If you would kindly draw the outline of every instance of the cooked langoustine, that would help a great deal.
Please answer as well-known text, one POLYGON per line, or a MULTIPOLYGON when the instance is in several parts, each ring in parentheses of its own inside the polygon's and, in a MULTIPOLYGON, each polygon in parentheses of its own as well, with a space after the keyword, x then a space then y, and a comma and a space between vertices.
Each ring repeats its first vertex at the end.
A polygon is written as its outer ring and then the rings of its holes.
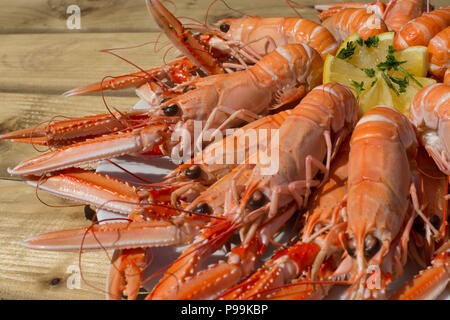
POLYGON ((450 85, 450 66, 445 73, 443 81, 446 85, 450 85))
POLYGON ((248 16, 250 17, 224 19, 218 22, 219 29, 223 32, 223 37, 226 41, 239 43, 254 50, 261 55, 265 55, 279 46, 290 43, 305 43, 317 50, 323 59, 329 54, 333 54, 338 50, 338 45, 332 34, 324 27, 310 20, 299 18, 288 18, 284 17, 270 18, 263 18, 256 16, 248 16))
MULTIPOLYGON (((304 200, 293 191, 301 191, 306 201, 309 193, 307 190, 320 182, 313 179, 319 169, 326 172, 333 154, 331 142, 336 148, 351 131, 356 119, 357 110, 355 98, 347 88, 334 82, 316 88, 309 93, 298 107, 293 110, 280 128, 280 135, 289 135, 294 129, 296 141, 280 139, 280 168, 278 174, 271 176, 261 175, 263 170, 259 164, 255 168, 248 164, 243 164, 214 184, 193 201, 185 210, 189 212, 193 212, 193 216, 177 215, 172 222, 145 220, 95 226, 86 234, 86 228, 37 236, 28 240, 27 245, 32 248, 59 250, 79 250, 81 238, 85 235, 83 249, 92 249, 100 247, 135 248, 145 246, 179 244, 192 241, 193 237, 203 228, 202 234, 198 238, 218 236, 214 243, 226 241, 231 234, 222 234, 226 225, 236 231, 239 224, 244 243, 232 252, 246 251, 249 256, 243 256, 238 265, 222 264, 204 272, 201 277, 210 278, 223 267, 240 270, 234 283, 252 269, 250 258, 256 256, 261 247, 295 211, 295 199, 300 206, 304 200), (242 200, 235 202, 235 195, 243 193, 242 200), (288 209, 282 214, 277 214, 278 209, 288 209), (148 242, 144 238, 145 233, 151 238, 148 242), (280 187, 272 189, 275 182, 280 187), (251 248, 244 249, 250 242, 251 248), (288 165, 293 169, 286 171, 288 165), (260 238, 265 233, 267 238, 260 238), (251 209, 250 205, 259 207, 251 209), (321 164, 325 159, 327 164, 321 164), (291 149, 295 144, 296 150, 291 149), (210 220, 211 227, 207 227, 210 220), (212 227, 217 228, 215 233, 212 227)), ((182 263, 176 263, 172 268, 183 266, 183 271, 178 271, 180 277, 199 267, 203 256, 218 248, 211 244, 207 251, 194 249, 202 243, 194 240, 193 249, 198 260, 194 259, 188 265, 184 258, 182 263)), ((173 291, 162 290, 161 284, 153 297, 158 297, 157 293, 172 296, 173 291)), ((216 294, 223 289, 217 288, 216 294)), ((188 283, 195 284, 191 279, 188 283)))
POLYGON ((411 20, 416 18, 422 15, 426 11, 427 7, 427 0, 391 0, 387 5, 384 13, 383 14, 383 19, 386 24, 391 31, 397 32, 407 23, 411 20))
POLYGON ((410 21, 405 25, 395 34, 394 41, 394 47, 397 51, 411 46, 424 45, 422 46, 427 46, 432 38, 450 24, 450 6, 427 13, 423 13, 421 16, 410 21))
POLYGON ((417 169, 419 175, 418 196, 424 215, 429 222, 425 223, 422 217, 416 217, 411 233, 410 250, 410 255, 420 266, 425 267, 429 264, 436 251, 447 239, 449 235, 448 220, 448 200, 445 196, 448 194, 449 178, 439 170, 434 161, 428 154, 424 147, 420 146, 416 157, 417 169))
MULTIPOLYGON (((411 193, 413 199, 417 199, 414 177, 415 164, 414 160, 417 147, 417 140, 412 126, 404 115, 390 107, 382 106, 377 106, 367 112, 358 123, 352 135, 350 145, 348 191, 346 211, 347 223, 347 250, 351 259, 350 280, 355 283, 349 289, 350 296, 357 299, 382 298, 386 295, 386 287, 393 277, 397 277, 401 272, 407 256, 407 241, 414 216, 411 212, 408 198, 411 193), (377 278, 376 284, 368 282, 368 271, 375 271, 377 278)), ((419 211, 417 201, 413 201, 415 210, 419 211)))
POLYGON ((277 47, 287 44, 298 43, 304 43, 317 50, 324 59, 328 53, 334 54, 338 47, 333 36, 319 24, 309 20, 300 18, 263 18, 255 16, 239 18, 231 18, 222 20, 217 23, 217 27, 205 25, 203 32, 194 35, 189 28, 185 28, 181 22, 166 8, 157 0, 147 0, 147 6, 149 11, 158 25, 165 33, 171 42, 185 57, 158 68, 122 76, 70 90, 65 94, 70 95, 81 94, 103 90, 126 88, 130 86, 141 86, 137 93, 147 101, 156 97, 156 101, 161 101, 165 96, 176 93, 176 86, 187 83, 193 80, 200 74, 212 75, 245 68, 254 63, 277 47), (169 83, 175 85, 168 88, 160 83, 165 79, 169 79, 169 83))
POLYGON ((417 129, 420 140, 430 155, 435 161, 441 171, 446 175, 450 175, 450 86, 445 84, 437 83, 424 88, 418 92, 411 103, 410 112, 410 119, 417 129))
POLYGON ((203 191, 235 168, 238 164, 242 163, 259 148, 263 149, 270 143, 275 130, 279 128, 292 111, 286 110, 273 115, 269 115, 249 123, 223 139, 209 145, 190 160, 180 165, 166 176, 162 182, 156 183, 144 183, 138 189, 125 182, 102 174, 79 168, 71 168, 47 174, 45 178, 33 176, 24 177, 25 181, 33 186, 57 196, 95 206, 116 213, 129 215, 143 204, 147 202, 171 205, 175 208, 185 206, 198 196, 203 191))
POLYGON ((403 287, 396 291, 390 298, 394 300, 429 300, 436 299, 446 288, 450 280, 450 242, 447 242, 433 259, 430 266, 423 270, 406 283, 403 287))
MULTIPOLYGON (((306 96, 280 128, 279 169, 274 175, 264 175, 264 165, 249 166, 244 164, 239 169, 237 176, 251 174, 242 184, 235 184, 227 193, 224 208, 210 208, 211 212, 222 210, 226 221, 214 221, 195 239, 193 244, 182 254, 182 258, 172 265, 165 276, 155 288, 149 297, 155 299, 193 299, 214 298, 246 276, 254 267, 257 257, 277 230, 291 217, 297 207, 304 207, 308 201, 310 188, 317 185, 321 182, 314 178, 319 170, 323 172, 326 180, 333 148, 337 148, 349 133, 356 120, 356 101, 347 87, 334 83, 330 83, 316 88, 306 96), (221 262, 199 272, 204 256, 219 249, 239 227, 242 243, 231 251, 227 262, 221 262)), ((202 195, 192 203, 192 208, 209 203, 202 195)))
POLYGON ((344 216, 340 212, 341 206, 347 193, 347 173, 349 150, 349 145, 347 140, 342 146, 331 166, 329 181, 315 191, 307 213, 306 223, 300 240, 286 248, 278 250, 271 259, 249 277, 235 286, 226 291, 219 299, 237 299, 241 300, 254 299, 319 299, 324 297, 331 285, 325 285, 319 288, 310 284, 310 280, 317 280, 322 281, 332 279, 332 275, 340 261, 344 249, 339 241, 345 230, 344 216))
POLYGON ((424 149, 420 148, 417 160, 420 176, 420 186, 419 193, 424 213, 429 222, 425 224, 421 217, 417 217, 413 225, 410 244, 410 254, 413 258, 423 269, 393 294, 390 299, 400 300, 435 299, 444 291, 450 281, 450 246, 449 209, 448 211, 449 200, 447 195, 449 188, 449 177, 441 173, 424 149))
POLYGON ((430 65, 429 69, 430 73, 438 79, 443 79, 445 73, 450 66, 450 50, 449 52, 450 44, 450 26, 441 31, 432 38, 428 45, 428 50, 430 57, 430 65))
MULTIPOLYGON (((199 79, 192 83, 193 89, 165 102, 151 114, 151 119, 130 130, 103 136, 60 148, 56 150, 23 162, 14 168, 10 173, 18 175, 36 175, 125 154, 149 152, 156 149, 159 154, 171 155, 176 158, 189 157, 199 142, 201 147, 204 132, 211 130, 220 133, 225 129, 239 126, 245 121, 250 122, 268 113, 271 108, 276 108, 287 103, 296 101, 321 82, 321 73, 324 62, 315 50, 304 44, 289 44, 278 48, 262 58, 258 63, 248 69, 230 74, 217 75, 199 79), (195 142, 193 140, 196 120, 202 123, 202 132, 195 142)), ((2 137, 12 138, 10 134, 2 137)))
POLYGON ((333 35, 338 43, 342 43, 349 36, 354 33, 358 33, 361 38, 365 39, 389 31, 381 18, 377 15, 373 13, 368 13, 366 9, 348 8, 344 8, 322 22, 322 25, 326 27, 333 35))
POLYGON ((317 16, 320 20, 324 20, 329 17, 345 9, 351 8, 354 9, 365 9, 369 13, 373 13, 380 17, 384 14, 386 7, 385 3, 378 1, 370 3, 350 2, 342 2, 318 4, 313 7, 321 13, 317 16))

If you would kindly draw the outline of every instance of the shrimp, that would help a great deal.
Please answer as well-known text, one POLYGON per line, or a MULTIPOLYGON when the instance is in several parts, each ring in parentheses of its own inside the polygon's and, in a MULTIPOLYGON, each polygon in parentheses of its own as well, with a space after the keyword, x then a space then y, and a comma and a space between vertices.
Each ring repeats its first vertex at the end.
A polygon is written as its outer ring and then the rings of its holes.
POLYGON ((394 293, 390 298, 392 300, 429 300, 436 299, 445 289, 450 281, 450 252, 449 248, 450 242, 448 242, 443 247, 448 249, 442 251, 434 257, 430 266, 423 270, 412 279, 408 281, 405 285, 394 293))
POLYGON ((388 4, 385 11, 383 15, 383 19, 386 24, 391 31, 397 32, 407 23, 411 20, 416 18, 422 15, 426 10, 427 5, 427 1, 423 0, 391 0, 388 4))
POLYGON ((337 13, 323 21, 322 25, 326 27, 333 35, 338 43, 341 43, 353 33, 357 32, 362 39, 367 39, 380 33, 389 31, 388 30, 385 24, 377 14, 369 13, 364 9, 346 8, 341 10, 337 13))
POLYGON ((190 160, 180 165, 166 176, 162 182, 153 184, 148 183, 136 188, 127 183, 102 174, 79 168, 71 168, 47 174, 45 178, 30 176, 24 177, 25 181, 30 185, 57 196, 95 206, 116 213, 129 215, 135 210, 142 209, 141 204, 142 200, 154 203, 156 201, 177 207, 183 207, 186 202, 190 203, 203 191, 230 172, 240 163, 245 161, 257 148, 265 148, 262 141, 250 141, 246 143, 251 134, 255 133, 262 137, 263 133, 267 133, 265 142, 269 145, 272 137, 271 130, 277 130, 289 115, 292 110, 285 110, 273 115, 269 115, 254 121, 246 125, 225 138, 209 145, 190 160), (147 199, 143 198, 144 193, 148 193, 147 199))
POLYGON ((339 241, 345 230, 345 225, 342 214, 340 214, 340 207, 347 192, 347 173, 349 149, 348 139, 342 146, 331 166, 329 181, 315 191, 310 205, 306 215, 307 216, 301 240, 285 248, 278 250, 271 259, 249 277, 235 286, 226 291, 219 299, 237 299, 241 300, 248 299, 318 299, 325 296, 330 286, 323 286, 324 290, 318 290, 312 286, 302 282, 318 278, 322 280, 328 280, 336 269, 344 250, 339 241))
MULTIPOLYGON (((268 241, 275 233, 292 215, 297 207, 303 207, 308 201, 309 188, 320 183, 313 178, 320 169, 327 176, 329 161, 332 155, 330 140, 335 149, 349 133, 356 120, 356 103, 348 88, 333 82, 314 89, 293 112, 280 128, 279 169, 275 175, 264 175, 264 165, 259 164, 255 166, 241 165, 237 177, 244 174, 249 175, 241 185, 236 184, 228 191, 226 196, 229 201, 223 208, 210 207, 209 212, 223 211, 226 221, 211 222, 182 255, 169 269, 166 275, 154 289, 148 298, 157 299, 204 299, 215 298, 223 291, 235 284, 249 273, 254 267, 258 255, 265 247, 268 241), (204 257, 222 246, 236 229, 240 229, 242 244, 232 249, 227 262, 218 263, 203 271, 198 271, 204 257), (329 131, 330 139, 326 137, 329 131)), ((191 206, 209 205, 201 195, 191 206)))
POLYGON ((391 0, 386 4, 380 1, 368 4, 369 3, 363 3, 345 2, 326 4, 315 5, 315 9, 322 11, 319 16, 319 19, 323 20, 337 13, 346 8, 365 9, 369 13, 373 13, 383 20, 389 30, 397 32, 409 21, 420 16, 426 9, 426 0, 391 0))
POLYGON ((418 131, 418 135, 422 143, 429 154, 434 160, 441 171, 446 175, 450 175, 450 85, 437 83, 426 87, 419 91, 414 98, 411 104, 410 111, 410 119, 418 131))
POLYGON ((428 45, 428 50, 430 57, 430 65, 429 69, 430 73, 438 79, 443 79, 445 73, 448 68, 450 68, 450 26, 449 26, 434 36, 431 40, 428 45))
POLYGON ((319 24, 309 20, 300 18, 286 18, 282 17, 276 18, 263 18, 254 16, 239 18, 232 18, 221 20, 217 24, 222 32, 222 37, 227 41, 233 41, 241 43, 246 47, 253 49, 260 55, 264 55, 281 45, 289 43, 306 43, 317 51, 323 59, 329 54, 333 54, 338 50, 338 45, 332 34, 325 28, 319 24))
MULTIPOLYGON (((185 28, 181 22, 166 8, 157 0, 146 0, 147 7, 156 22, 172 43, 185 57, 160 67, 103 81, 99 83, 91 84, 68 91, 65 95, 75 95, 103 90, 124 88, 134 85, 143 85, 148 81, 151 86, 151 91, 146 85, 146 91, 153 97, 161 99, 168 94, 172 94, 177 85, 187 84, 199 75, 213 75, 247 68, 249 64, 253 64, 279 46, 295 43, 304 43, 317 50, 324 59, 328 53, 334 54, 338 47, 333 36, 323 27, 312 21, 300 18, 263 18, 254 16, 250 17, 225 19, 218 22, 217 27, 205 25, 202 33, 194 34, 189 28, 185 28), (159 85, 163 82, 172 84, 168 89, 159 85)), ((141 95, 142 88, 137 91, 141 95)))
POLYGON ((447 85, 450 85, 450 66, 445 73, 443 82, 447 85))
POLYGON ((358 123, 352 135, 349 163, 348 193, 346 209, 347 225, 347 238, 346 245, 347 251, 352 258, 351 280, 355 283, 349 290, 352 298, 360 299, 365 298, 379 298, 385 295, 386 284, 391 280, 389 275, 398 276, 406 262, 407 242, 403 240, 408 238, 414 216, 410 215, 408 195, 418 196, 414 191, 415 156, 417 147, 417 142, 414 130, 406 117, 391 107, 377 106, 367 112, 358 123), (370 285, 367 273, 376 269, 377 285, 370 285))
MULTIPOLYGON (((163 216, 157 217, 158 205, 147 201, 148 210, 141 212, 146 218, 142 221, 120 222, 94 226, 88 230, 85 228, 55 232, 34 237, 27 240, 26 245, 31 248, 53 250, 78 250, 83 240, 83 250, 106 248, 130 249, 150 246, 177 245, 192 242, 202 229, 204 237, 212 237, 226 226, 230 226, 228 219, 234 220, 235 210, 231 210, 235 195, 239 196, 244 187, 250 183, 251 176, 258 181, 262 171, 256 171, 249 161, 237 167, 200 194, 194 201, 180 212, 192 214, 176 214, 177 210, 168 208, 163 216), (147 219, 149 211, 151 219, 147 219), (222 217, 228 217, 225 222, 222 217)), ((249 226, 258 222, 250 221, 244 229, 243 237, 252 238, 258 229, 269 238, 294 213, 296 205, 289 205, 286 200, 293 197, 300 202, 301 198, 290 194, 288 185, 283 186, 283 180, 297 179, 292 175, 299 170, 300 178, 304 177, 306 181, 292 181, 291 186, 303 191, 305 202, 308 195, 308 189, 319 183, 313 179, 318 169, 326 171, 333 156, 332 143, 336 149, 351 131, 353 125, 356 121, 357 107, 355 99, 350 90, 340 84, 330 83, 312 90, 294 110, 290 111, 280 128, 280 135, 285 134, 291 137, 293 131, 302 132, 297 143, 301 157, 306 157, 295 162, 291 171, 285 172, 284 166, 279 166, 281 173, 270 179, 271 176, 264 176, 261 182, 265 192, 271 192, 267 197, 271 197, 274 203, 269 211, 272 216, 267 220, 274 222, 264 228, 262 219, 257 219, 262 225, 254 227, 249 226), (281 186, 272 192, 269 180, 279 177, 281 186), (275 218, 278 206, 288 210, 275 218), (326 158, 326 165, 319 163, 326 158), (331 138, 327 133, 332 130, 331 138), (308 156, 303 154, 313 152, 308 156), (316 160, 317 156, 323 160, 316 160)), ((184 268, 177 274, 186 276, 197 262, 181 259, 185 263, 178 263, 184 268)), ((251 192, 256 185, 251 182, 251 190, 241 199, 248 198, 239 210, 245 210, 247 202, 253 206, 256 196, 251 192)), ((246 259, 255 254, 262 243, 256 240, 249 240, 254 246, 246 259)), ((288 151, 293 142, 291 138, 282 143, 283 149, 288 151)), ((285 162, 295 155, 290 152, 282 153, 285 162)), ((263 155, 258 153, 249 157, 257 159, 263 155)), ((200 242, 196 242, 192 246, 199 246, 200 242)), ((264 205, 264 210, 269 209, 268 205, 264 205)), ((118 285, 112 285, 117 291, 118 285)), ((270 148, 277 148, 271 144, 270 148)), ((121 278, 114 276, 116 280, 121 278)))
POLYGON ((432 38, 442 30, 446 28, 450 23, 450 7, 447 7, 433 11, 428 13, 424 13, 419 17, 410 21, 397 32, 394 37, 394 49, 399 50, 412 46, 422 45, 423 46, 427 46, 432 38))
POLYGON ((421 267, 426 267, 441 244, 448 236, 448 201, 444 198, 448 191, 448 177, 440 171, 425 149, 421 146, 418 150, 418 154, 416 158, 417 166, 419 174, 419 183, 418 190, 419 200, 423 208, 423 212, 429 223, 425 223, 422 217, 416 217, 413 225, 410 244, 410 255, 421 267))
MULTIPOLYGON (((323 61, 315 50, 304 44, 290 44, 278 48, 264 57, 255 65, 248 69, 230 74, 217 75, 199 79, 190 85, 193 89, 163 103, 151 113, 151 117, 134 128, 103 136, 60 148, 53 151, 23 162, 14 168, 11 173, 17 175, 37 175, 125 154, 149 152, 156 149, 157 154, 172 155, 173 159, 190 158, 194 149, 192 145, 200 148, 208 129, 220 134, 225 129, 239 126, 245 121, 249 122, 267 114, 269 110, 297 100, 321 82, 323 61), (202 128, 199 138, 193 142, 195 125, 198 121, 202 128)), ((10 134, 0 138, 12 138, 10 134)))

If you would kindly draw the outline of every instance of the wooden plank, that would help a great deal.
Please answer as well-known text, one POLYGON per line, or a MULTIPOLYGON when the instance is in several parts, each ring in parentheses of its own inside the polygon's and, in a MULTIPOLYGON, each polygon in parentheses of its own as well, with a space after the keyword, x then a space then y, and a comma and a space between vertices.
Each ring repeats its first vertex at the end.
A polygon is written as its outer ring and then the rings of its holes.
MULTIPOLYGON (((149 14, 143 0, 129 0, 125 1, 113 0, 94 1, 90 0, 36 0, 32 1, 26 0, 17 0, 15 1, 2 1, 2 9, 0 13, 0 33, 55 33, 59 32, 66 33, 91 32, 157 32, 158 28, 149 14), (69 16, 66 12, 68 6, 73 4, 78 5, 81 11, 81 30, 69 30, 65 24, 69 16)), ((249 0, 245 1, 233 0, 225 1, 236 11, 230 10, 222 2, 218 1, 213 5, 208 16, 208 23, 212 24, 220 19, 233 16, 241 16, 241 12, 249 15, 272 16, 296 16, 295 12, 284 1, 264 0, 249 0)), ((180 1, 165 2, 168 8, 178 16, 186 16, 205 22, 206 9, 214 0, 178 0, 180 1), (176 8, 172 4, 176 2, 176 8)), ((315 4, 341 2, 341 0, 301 0, 298 10, 303 17, 317 21, 317 12, 313 8, 315 4)), ((448 0, 435 0, 431 3, 437 8, 448 5, 448 0)), ((373 0, 356 1, 352 2, 373 2, 373 0)))
MULTIPOLYGON (((43 204, 36 198, 35 189, 20 181, 3 180, 12 179, 5 169, 15 166, 21 161, 36 155, 36 151, 29 145, 4 141, 0 141, 0 246, 0 298, 5 299, 103 299, 106 277, 109 267, 109 260, 104 252, 82 253, 82 272, 88 284, 81 282, 80 289, 69 289, 67 284, 75 276, 69 268, 78 268, 78 253, 62 253, 30 250, 20 244, 27 238, 40 233, 90 225, 84 217, 83 207, 53 208, 43 204), (100 290, 93 289, 89 285, 102 289, 100 290)), ((67 116, 80 116, 106 112, 100 96, 88 96, 65 98, 59 95, 0 93, 0 129, 1 133, 16 129, 26 128, 48 120, 56 114, 63 114, 67 116)), ((135 97, 113 97, 108 99, 110 105, 126 110, 139 100, 135 97)), ((71 203, 40 191, 39 196, 44 202, 62 207, 71 203)))
MULTIPOLYGON (((89 284, 103 290, 105 286, 109 265, 109 260, 104 252, 82 253, 82 273, 88 284, 80 281, 80 289, 68 287, 76 275, 73 270, 77 270, 79 253, 67 253, 38 251, 25 248, 20 244, 26 239, 39 233, 90 225, 84 216, 82 207, 64 208, 55 208, 47 207, 36 199, 35 189, 26 185, 22 182, 0 180, 0 242, 2 249, 0 253, 0 299, 104 299, 104 293, 89 286, 89 284)), ((56 205, 67 205, 68 202, 40 192, 41 198, 46 202, 56 205)))
MULTIPOLYGON (((52 33, 61 32, 65 33, 92 32, 154 32, 159 30, 148 12, 144 0, 130 0, 126 1, 110 0, 99 1, 85 0, 36 0, 32 1, 24 0, 3 1, 0 16, 0 33, 52 33), (69 30, 65 24, 69 16, 66 12, 69 5, 79 5, 81 12, 81 30, 69 30)), ((243 2, 236 0, 228 0, 227 3, 234 9, 246 14, 266 16, 296 16, 295 12, 286 5, 285 1, 261 0, 251 0, 243 2)), ((166 2, 167 7, 178 16, 187 16, 204 22, 207 8, 213 0, 183 0, 170 3, 166 2)), ((241 16, 240 12, 234 12, 219 1, 213 5, 210 11, 208 22, 212 23, 226 17, 241 16)), ((315 19, 316 13, 313 8, 314 0, 306 0, 301 2, 303 7, 297 10, 305 17, 315 19)))
MULTIPOLYGON (((0 91, 28 93, 47 93, 60 94, 75 87, 85 84, 99 81, 106 76, 125 74, 138 71, 135 67, 111 55, 98 52, 103 49, 133 46, 156 40, 158 34, 154 33, 147 34, 143 33, 92 33, 88 34, 38 34, 0 35, 0 40, 2 47, 0 82, 0 91)), ((150 45, 144 47, 121 51, 120 54, 134 63, 144 68, 163 64, 162 53, 154 53, 154 46, 150 45)), ((125 92, 130 96, 135 95, 132 89, 125 92)))
MULTIPOLYGON (((4 93, 0 93, 0 133, 31 127, 50 120, 56 115, 63 115, 69 117, 73 117, 103 113, 108 113, 100 96, 83 96, 66 98, 59 95, 46 95, 42 94, 38 95, 26 94, 4 93)), ((12 168, 20 162, 38 154, 38 153, 31 145, 16 143, 9 141, 0 141, 0 177, 8 177, 7 168, 12 168)), ((107 97, 107 103, 112 107, 116 107, 121 110, 127 110, 139 100, 137 97, 107 97)), ((38 146, 39 150, 45 147, 38 146)))

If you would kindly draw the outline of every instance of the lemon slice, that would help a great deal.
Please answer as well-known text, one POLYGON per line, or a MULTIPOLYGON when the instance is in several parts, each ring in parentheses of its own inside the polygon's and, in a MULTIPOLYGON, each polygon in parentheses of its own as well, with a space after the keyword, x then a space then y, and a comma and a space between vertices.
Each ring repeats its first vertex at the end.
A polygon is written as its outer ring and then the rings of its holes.
POLYGON ((361 113, 364 113, 374 106, 381 104, 393 106, 408 116, 411 100, 420 89, 436 82, 432 79, 425 78, 428 70, 428 51, 426 47, 416 46, 399 51, 392 51, 394 32, 386 32, 365 41, 359 37, 356 33, 347 38, 338 50, 336 56, 328 55, 325 61, 323 77, 323 83, 336 81, 349 87, 359 99, 361 113), (397 62, 403 62, 395 68, 380 69, 377 65, 389 62, 389 55, 394 57, 397 62))
POLYGON ((393 45, 394 36, 394 32, 388 32, 386 33, 382 33, 377 36, 378 39, 376 48, 374 44, 369 45, 363 42, 363 45, 360 45, 362 39, 355 33, 348 37, 337 51, 337 56, 348 46, 355 46, 354 54, 348 59, 346 61, 360 68, 375 68, 380 62, 385 61, 390 45, 393 45))
POLYGON ((421 46, 413 46, 407 48, 403 50, 394 52, 394 56, 396 57, 398 61, 407 61, 401 66, 406 70, 412 74, 419 77, 426 77, 429 67, 429 57, 427 47, 421 46))

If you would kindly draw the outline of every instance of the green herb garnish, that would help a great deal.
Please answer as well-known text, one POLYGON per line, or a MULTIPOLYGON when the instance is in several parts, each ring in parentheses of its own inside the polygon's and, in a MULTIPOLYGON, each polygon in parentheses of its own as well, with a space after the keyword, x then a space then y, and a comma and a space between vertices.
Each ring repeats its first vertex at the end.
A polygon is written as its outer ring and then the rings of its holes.
POLYGON ((381 75, 382 75, 382 76, 389 88, 393 90, 398 97, 399 95, 399 94, 398 90, 397 90, 392 82, 388 76, 383 72, 381 75))
POLYGON ((360 94, 364 89, 365 91, 364 86, 364 82, 362 81, 359 83, 353 80, 352 79, 351 85, 356 89, 357 93, 357 97, 359 97, 360 94))
POLYGON ((361 46, 363 46, 364 42, 364 40, 363 39, 359 37, 356 42, 361 46))
POLYGON ((396 78, 392 76, 389 76, 389 78, 391 81, 399 86, 399 93, 406 92, 406 88, 409 83, 408 78, 406 75, 403 79, 401 78, 396 78))
POLYGON ((370 77, 374 77, 375 75, 375 70, 371 68, 369 69, 364 68, 362 69, 366 74, 366 75, 370 77))
POLYGON ((400 71, 404 73, 406 76, 407 77, 415 82, 419 87, 423 88, 423 86, 411 73, 407 71, 404 68, 400 67, 399 66, 400 71))
POLYGON ((373 81, 372 82, 370 88, 371 88, 375 85, 378 80, 378 78, 377 78, 373 81))
POLYGON ((405 61, 398 61, 392 54, 388 54, 386 57, 386 61, 382 62, 377 65, 377 69, 381 71, 388 71, 392 69, 397 70, 398 70, 398 67, 402 64, 407 62, 405 61))
POLYGON ((369 37, 366 41, 365 39, 364 43, 368 48, 372 47, 377 48, 379 43, 379 37, 377 36, 371 36, 373 37, 369 37))
POLYGON ((398 70, 398 67, 402 64, 407 62, 405 61, 399 61, 395 58, 394 54, 395 50, 391 44, 388 49, 388 54, 386 57, 386 61, 382 62, 377 65, 378 70, 383 71, 387 70, 388 71, 392 69, 397 70, 398 70))
POLYGON ((348 41, 346 47, 341 50, 338 54, 337 57, 341 59, 348 60, 350 60, 351 57, 354 53, 356 48, 356 44, 352 41, 348 41))

